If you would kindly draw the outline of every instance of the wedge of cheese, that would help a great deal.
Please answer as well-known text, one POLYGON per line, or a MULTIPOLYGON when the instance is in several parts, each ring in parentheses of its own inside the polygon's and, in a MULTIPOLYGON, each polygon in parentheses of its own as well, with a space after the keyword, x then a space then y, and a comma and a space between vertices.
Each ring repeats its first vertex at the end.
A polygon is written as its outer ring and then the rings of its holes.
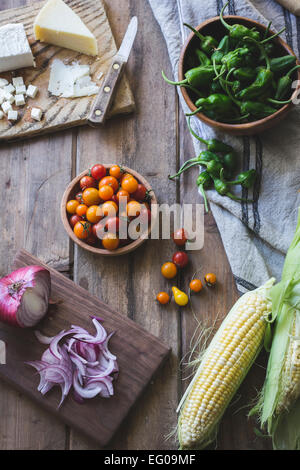
POLYGON ((37 16, 34 23, 34 33, 37 40, 62 47, 93 56, 97 55, 98 51, 97 42, 95 37, 86 26, 77 14, 61 0, 48 0, 37 16))
POLYGON ((20 24, 10 24, 0 27, 0 72, 16 70, 17 69, 27 67, 31 67, 35 65, 34 60, 30 46, 26 36, 25 30, 23 24, 19 23, 20 24))

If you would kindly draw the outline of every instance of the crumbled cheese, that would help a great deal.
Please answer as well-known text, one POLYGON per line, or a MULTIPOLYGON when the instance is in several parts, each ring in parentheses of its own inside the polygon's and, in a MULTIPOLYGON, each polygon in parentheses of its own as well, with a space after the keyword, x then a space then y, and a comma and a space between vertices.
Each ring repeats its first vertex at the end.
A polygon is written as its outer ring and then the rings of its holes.
POLYGON ((3 110, 6 115, 10 109, 11 111, 12 109, 12 107, 10 102, 6 101, 2 104, 2 110, 3 110))
POLYGON ((6 79, 0 78, 0 88, 6 87, 5 86, 9 83, 6 79))
POLYGON ((95 83, 91 81, 89 66, 76 63, 71 64, 73 65, 65 65, 60 59, 56 59, 52 62, 48 91, 54 95, 69 98, 73 98, 83 96, 88 96, 99 93, 99 88, 95 83))
POLYGON ((25 99, 23 94, 19 94, 15 96, 15 102, 16 106, 21 106, 25 104, 25 99))
POLYGON ((14 77, 12 78, 13 86, 16 88, 24 85, 24 81, 22 76, 18 76, 20 77, 14 77))
POLYGON ((13 110, 9 110, 8 113, 8 120, 12 120, 16 121, 18 118, 18 111, 13 110))
POLYGON ((16 94, 26 94, 26 87, 23 83, 23 85, 20 85, 16 86, 16 94))
POLYGON ((37 121, 40 121, 42 116, 42 110, 39 108, 32 108, 31 113, 31 118, 37 121))
POLYGON ((4 87, 4 91, 8 92, 9 93, 14 93, 15 91, 15 87, 11 84, 10 83, 4 87))
POLYGON ((38 90, 39 89, 35 86, 31 85, 29 85, 26 92, 27 96, 29 96, 31 98, 35 98, 37 94, 38 90))

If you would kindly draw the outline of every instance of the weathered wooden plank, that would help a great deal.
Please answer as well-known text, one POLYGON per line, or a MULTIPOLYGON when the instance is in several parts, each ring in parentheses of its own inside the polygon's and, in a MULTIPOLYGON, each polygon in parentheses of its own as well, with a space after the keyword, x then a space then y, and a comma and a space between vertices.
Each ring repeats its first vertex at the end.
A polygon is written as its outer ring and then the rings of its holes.
MULTIPOLYGON (((69 50, 46 44, 35 40, 33 32, 33 20, 45 2, 34 2, 29 6, 0 12, 0 27, 10 22, 16 22, 24 24, 36 63, 36 68, 28 68, 17 71, 23 76, 25 84, 32 84, 38 87, 40 93, 33 99, 29 99, 24 107, 16 108, 21 116, 18 122, 13 124, 5 118, 0 121, 0 140, 13 140, 56 131, 85 124, 95 96, 76 98, 77 99, 58 98, 49 94, 48 87, 51 66, 53 59, 59 59, 68 64, 75 62, 90 65, 92 80, 100 86, 101 82, 100 73, 105 74, 110 67, 112 58, 117 49, 107 18, 102 0, 65 0, 69 5, 83 20, 97 38, 99 49, 99 54, 97 58, 92 57, 69 50), (38 107, 43 110, 43 119, 39 122, 34 121, 30 115, 32 107, 38 107)), ((134 108, 134 100, 125 75, 120 82, 110 114, 111 115, 131 112, 134 108)), ((1 76, 11 81, 14 72, 1 73, 1 76)))
MULTIPOLYGON (((2 240, 0 248, 1 270, 0 275, 7 274, 11 268, 15 253, 20 247, 25 247, 52 265, 65 270, 68 265, 69 242, 60 224, 59 213, 60 192, 65 186, 70 177, 72 140, 70 133, 61 133, 58 139, 46 138, 40 139, 33 142, 5 145, 0 145, 0 169, 3 183, 2 188, 3 201, 7 210, 3 211, 1 216, 2 228, 2 240)), ((16 392, 1 381, 0 386, 0 449, 65 449, 65 427, 21 394, 16 392)), ((27 3, 23 0, 2 0, 0 8, 3 9, 22 6, 27 3)))
MULTIPOLYGON (((127 69, 130 83, 135 95, 138 111, 134 117, 118 118, 106 124, 105 128, 93 133, 86 129, 79 130, 77 168, 77 173, 97 162, 115 162, 122 163, 140 172, 151 182, 160 202, 173 203, 176 199, 176 188, 167 179, 168 173, 176 168, 176 101, 175 90, 165 85, 155 72, 163 66, 169 68, 169 61, 159 28, 154 19, 147 2, 124 3, 120 0, 109 1, 108 15, 111 22, 113 31, 120 40, 132 15, 137 15, 139 19, 139 28, 136 40, 127 69)), ((163 339, 165 343, 173 348, 171 359, 133 411, 122 430, 109 446, 113 449, 154 449, 173 448, 173 443, 165 441, 165 437, 175 425, 175 409, 177 401, 178 341, 178 315, 176 307, 159 308, 155 300, 156 293, 171 286, 160 276, 160 265, 171 256, 170 241, 148 241, 139 249, 128 256, 117 259, 97 258, 75 247, 74 279, 114 307, 143 326, 149 331, 163 339)), ((93 448, 93 444, 83 440, 77 433, 71 433, 71 449, 93 448)))

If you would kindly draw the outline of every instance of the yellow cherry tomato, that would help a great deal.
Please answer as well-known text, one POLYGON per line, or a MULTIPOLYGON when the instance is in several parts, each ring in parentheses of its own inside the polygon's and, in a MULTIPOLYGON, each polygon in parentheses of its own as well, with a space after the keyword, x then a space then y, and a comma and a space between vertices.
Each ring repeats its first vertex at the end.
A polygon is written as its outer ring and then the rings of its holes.
POLYGON ((185 293, 181 291, 176 287, 174 286, 172 289, 174 297, 175 302, 180 306, 184 306, 188 304, 189 299, 186 293, 185 293))
POLYGON ((118 248, 119 244, 119 239, 117 235, 113 233, 109 232, 106 232, 103 237, 102 242, 102 244, 104 248, 110 251, 112 251, 118 248))
POLYGON ((118 179, 121 177, 123 172, 119 165, 114 165, 110 168, 109 173, 109 175, 118 179))
POLYGON ((138 186, 138 181, 132 176, 128 176, 130 177, 123 178, 121 183, 122 189, 128 191, 130 194, 135 192, 137 190, 138 186))
POLYGON ((202 290, 203 286, 202 281, 198 279, 194 279, 190 282, 189 286, 191 290, 192 291, 196 293, 200 292, 202 290))
POLYGON ((96 223, 100 221, 101 220, 103 216, 102 211, 100 207, 96 205, 89 206, 86 212, 86 217, 88 221, 92 223, 96 223))
POLYGON ((168 279, 171 279, 175 277, 177 273, 177 268, 175 264, 171 262, 167 262, 163 264, 161 268, 161 272, 164 277, 168 279))
POLYGON ((135 217, 139 216, 141 211, 141 207, 140 203, 134 200, 130 200, 127 204, 127 209, 126 207, 127 213, 127 215, 131 217, 135 217))
POLYGON ((106 185, 102 185, 104 186, 100 186, 99 190, 99 194, 100 198, 104 201, 110 200, 112 197, 114 193, 114 188, 113 190, 112 186, 106 185))
POLYGON ((159 292, 161 293, 158 293, 156 298, 158 302, 162 305, 168 304, 167 303, 170 301, 170 297, 168 293, 164 292, 159 292))
POLYGON ((207 285, 207 286, 211 287, 215 286, 215 285, 217 281, 216 275, 213 273, 209 273, 207 274, 206 274, 204 278, 207 285))
POLYGON ((96 205, 100 203, 100 198, 99 193, 97 189, 93 187, 89 187, 84 190, 82 196, 84 203, 88 206, 96 205))
POLYGON ((87 213, 88 206, 87 206, 84 204, 79 204, 76 209, 76 214, 79 216, 84 218, 86 215, 86 211, 87 213))
POLYGON ((70 200, 67 202, 66 209, 69 214, 75 214, 76 212, 77 207, 79 206, 79 202, 78 201, 74 199, 75 200, 70 200))
POLYGON ((107 217, 107 216, 112 217, 116 216, 116 215, 118 211, 118 205, 113 201, 107 201, 102 204, 101 208, 103 215, 107 217))

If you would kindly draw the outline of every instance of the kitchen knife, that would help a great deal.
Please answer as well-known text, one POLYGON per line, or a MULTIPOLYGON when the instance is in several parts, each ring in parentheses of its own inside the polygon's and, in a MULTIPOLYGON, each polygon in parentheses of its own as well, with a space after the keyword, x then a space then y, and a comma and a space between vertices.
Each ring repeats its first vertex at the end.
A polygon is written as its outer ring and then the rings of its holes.
POLYGON ((117 86, 122 75, 135 39, 138 23, 136 16, 131 19, 119 50, 114 57, 110 68, 104 79, 102 86, 95 100, 90 114, 88 118, 88 124, 94 127, 99 124, 103 124, 104 123, 112 103, 117 86))

